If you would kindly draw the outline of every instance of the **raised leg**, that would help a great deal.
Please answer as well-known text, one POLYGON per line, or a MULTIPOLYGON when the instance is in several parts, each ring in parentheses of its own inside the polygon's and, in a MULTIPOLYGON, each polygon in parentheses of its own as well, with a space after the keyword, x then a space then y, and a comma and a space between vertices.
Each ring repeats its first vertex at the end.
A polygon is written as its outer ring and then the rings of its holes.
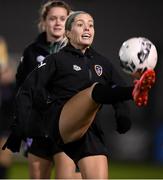
POLYGON ((66 143, 71 142, 78 139, 82 137, 90 126, 93 121, 96 114, 100 106, 100 104, 97 104, 92 98, 92 90, 94 86, 94 85, 80 92, 70 99, 64 106, 61 113, 59 123, 59 127, 62 138, 65 144, 66 143))

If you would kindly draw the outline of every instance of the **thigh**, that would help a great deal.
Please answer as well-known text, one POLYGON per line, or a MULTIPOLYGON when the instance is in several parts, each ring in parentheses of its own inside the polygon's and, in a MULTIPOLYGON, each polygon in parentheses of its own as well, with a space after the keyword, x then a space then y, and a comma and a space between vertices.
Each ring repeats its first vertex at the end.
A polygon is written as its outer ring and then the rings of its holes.
POLYGON ((7 139, 6 137, 0 137, 0 164, 6 166, 4 167, 9 167, 11 165, 12 161, 13 153, 9 150, 8 149, 2 150, 2 147, 5 143, 7 139))
POLYGON ((108 160, 106 156, 102 155, 94 155, 96 156, 91 156, 82 158, 78 163, 82 176, 82 178, 87 179, 108 179, 108 160))
POLYGON ((59 152, 61 153, 58 153, 54 155, 55 169, 55 178, 58 179, 72 179, 79 178, 77 179, 81 178, 81 177, 80 173, 76 173, 76 165, 72 159, 67 155, 63 152, 59 152))
POLYGON ((29 168, 30 178, 35 179, 50 179, 51 174, 52 162, 51 160, 48 160, 37 156, 30 153, 28 155, 29 168))
POLYGON ((64 105, 60 115, 59 122, 59 130, 62 138, 65 144, 66 143, 71 142, 78 139, 82 137, 90 126, 93 121, 96 114, 100 106, 99 104, 98 104, 94 101, 93 100, 91 96, 92 90, 94 86, 94 85, 80 92, 74 96, 67 102, 64 105))

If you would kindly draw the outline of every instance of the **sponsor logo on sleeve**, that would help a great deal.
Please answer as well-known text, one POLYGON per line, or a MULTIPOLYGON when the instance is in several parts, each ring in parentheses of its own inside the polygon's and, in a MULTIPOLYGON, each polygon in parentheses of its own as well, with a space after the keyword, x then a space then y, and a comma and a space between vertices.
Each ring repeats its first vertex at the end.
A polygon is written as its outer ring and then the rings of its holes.
POLYGON ((73 65, 73 70, 78 71, 82 70, 80 66, 76 65, 73 65))

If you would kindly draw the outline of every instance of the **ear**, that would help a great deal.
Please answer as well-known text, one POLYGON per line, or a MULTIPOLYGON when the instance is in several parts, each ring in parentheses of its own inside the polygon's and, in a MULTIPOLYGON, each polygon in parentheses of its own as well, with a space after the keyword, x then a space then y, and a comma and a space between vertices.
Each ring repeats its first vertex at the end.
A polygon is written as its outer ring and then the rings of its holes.
POLYGON ((68 39, 70 38, 71 34, 72 33, 68 30, 66 30, 65 34, 68 39))

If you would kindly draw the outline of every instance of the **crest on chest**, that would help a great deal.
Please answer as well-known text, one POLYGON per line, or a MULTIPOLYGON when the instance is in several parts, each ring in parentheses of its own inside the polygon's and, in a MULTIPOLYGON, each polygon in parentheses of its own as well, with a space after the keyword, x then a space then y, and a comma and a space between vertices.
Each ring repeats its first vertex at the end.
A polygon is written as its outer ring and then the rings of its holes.
POLYGON ((102 66, 98 65, 95 65, 94 67, 95 71, 98 76, 101 76, 103 72, 103 70, 102 66))

